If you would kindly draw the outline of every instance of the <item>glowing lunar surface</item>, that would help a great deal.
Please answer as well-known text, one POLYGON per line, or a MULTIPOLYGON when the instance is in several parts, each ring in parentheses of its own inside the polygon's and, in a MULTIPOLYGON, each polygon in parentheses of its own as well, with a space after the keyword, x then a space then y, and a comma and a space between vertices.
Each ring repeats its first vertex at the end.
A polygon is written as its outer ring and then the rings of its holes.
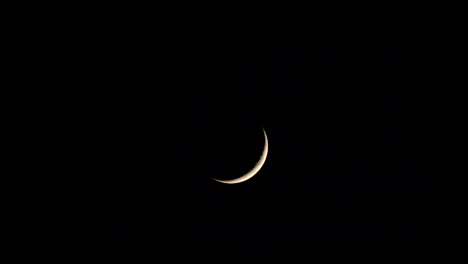
POLYGON ((266 133, 264 129, 263 129, 265 141, 264 144, 264 148, 259 160, 251 170, 242 176, 231 180, 223 180, 213 179, 219 182, 227 184, 234 184, 243 182, 251 178, 260 171, 266 160, 267 155, 268 151, 268 141, 266 133))

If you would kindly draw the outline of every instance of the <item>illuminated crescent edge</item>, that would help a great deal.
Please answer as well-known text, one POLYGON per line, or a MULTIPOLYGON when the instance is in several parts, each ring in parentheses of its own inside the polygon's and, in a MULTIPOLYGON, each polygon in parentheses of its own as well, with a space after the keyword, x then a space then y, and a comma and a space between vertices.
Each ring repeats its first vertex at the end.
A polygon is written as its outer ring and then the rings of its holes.
POLYGON ((268 142, 267 135, 264 129, 263 129, 265 141, 264 145, 264 149, 259 160, 251 170, 242 176, 238 178, 230 180, 220 180, 213 178, 212 179, 219 182, 227 184, 234 184, 243 182, 251 178, 257 173, 258 173, 264 164, 266 160, 268 152, 268 142))

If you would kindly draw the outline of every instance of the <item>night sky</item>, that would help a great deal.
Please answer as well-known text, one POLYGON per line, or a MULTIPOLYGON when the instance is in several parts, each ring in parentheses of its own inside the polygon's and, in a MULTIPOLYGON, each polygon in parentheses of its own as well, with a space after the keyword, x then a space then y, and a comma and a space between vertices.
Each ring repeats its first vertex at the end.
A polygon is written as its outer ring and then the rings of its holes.
MULTIPOLYGON (((183 263, 195 261, 258 263, 277 261, 284 263, 400 263, 403 259, 415 263, 461 263, 460 245, 456 241, 462 205, 460 188, 449 165, 450 117, 447 87, 451 85, 450 42, 451 33, 438 16, 415 16, 427 11, 415 1, 409 1, 406 14, 392 13, 392 3, 382 3, 390 15, 373 14, 372 19, 358 14, 339 15, 332 4, 274 6, 268 18, 259 17, 256 3, 239 2, 241 9, 205 3, 192 4, 182 9, 173 5, 169 15, 162 7, 155 14, 149 11, 160 6, 134 6, 128 11, 125 4, 116 4, 118 12, 107 6, 76 5, 49 0, 46 26, 41 27, 33 45, 41 60, 37 62, 38 82, 44 87, 50 121, 40 123, 38 128, 60 145, 45 164, 52 169, 37 168, 36 178, 17 183, 2 205, 20 214, 12 221, 10 242, 8 260, 26 256, 37 263, 183 263), (240 184, 228 185, 215 182, 211 178, 232 179, 250 170, 258 160, 263 147, 263 127, 269 138, 269 153, 263 169, 252 179, 240 184)), ((369 15, 371 3, 355 4, 369 15)), ((341 12, 354 5, 348 4, 341 12)))

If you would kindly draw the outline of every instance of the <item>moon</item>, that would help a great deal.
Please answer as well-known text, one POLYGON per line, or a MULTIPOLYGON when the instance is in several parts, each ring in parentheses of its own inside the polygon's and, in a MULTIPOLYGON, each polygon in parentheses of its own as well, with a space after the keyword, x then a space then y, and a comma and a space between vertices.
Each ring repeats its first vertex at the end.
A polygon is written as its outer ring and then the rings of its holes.
POLYGON ((264 148, 259 160, 251 170, 242 176, 231 180, 220 180, 213 178, 212 179, 219 182, 227 184, 233 184, 240 183, 246 181, 251 178, 260 171, 266 160, 268 152, 268 142, 267 135, 264 129, 263 129, 265 141, 264 144, 264 148))

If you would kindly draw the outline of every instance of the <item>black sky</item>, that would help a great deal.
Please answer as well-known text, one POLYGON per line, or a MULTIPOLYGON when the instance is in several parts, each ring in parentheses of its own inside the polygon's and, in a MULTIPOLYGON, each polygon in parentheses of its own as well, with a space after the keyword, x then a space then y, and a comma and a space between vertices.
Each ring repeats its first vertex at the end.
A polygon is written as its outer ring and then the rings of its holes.
POLYGON ((4 204, 26 216, 18 218, 12 230, 11 248, 27 248, 26 253, 11 256, 27 256, 36 261, 66 263, 80 259, 102 263, 147 263, 157 261, 192 261, 201 259, 222 263, 229 260, 335 263, 392 262, 406 259, 414 263, 459 263, 456 222, 461 210, 461 195, 450 167, 448 141, 450 116, 445 88, 450 85, 450 27, 431 15, 413 1, 402 15, 382 15, 369 11, 370 3, 355 4, 373 18, 355 15, 340 16, 331 4, 277 6, 266 19, 253 10, 205 9, 203 3, 163 15, 165 8, 151 14, 150 9, 158 6, 136 5, 127 10, 125 5, 91 7, 55 1, 49 4, 48 24, 41 29, 34 46, 43 63, 37 62, 41 85, 54 89, 49 98, 53 121, 40 126, 60 143, 60 164, 52 165, 62 176, 45 176, 22 182, 16 195, 12 192, 4 204), (269 136, 270 151, 265 165, 258 175, 243 184, 225 185, 215 182, 209 177, 232 178, 247 171, 255 164, 263 148, 262 127, 269 136))

